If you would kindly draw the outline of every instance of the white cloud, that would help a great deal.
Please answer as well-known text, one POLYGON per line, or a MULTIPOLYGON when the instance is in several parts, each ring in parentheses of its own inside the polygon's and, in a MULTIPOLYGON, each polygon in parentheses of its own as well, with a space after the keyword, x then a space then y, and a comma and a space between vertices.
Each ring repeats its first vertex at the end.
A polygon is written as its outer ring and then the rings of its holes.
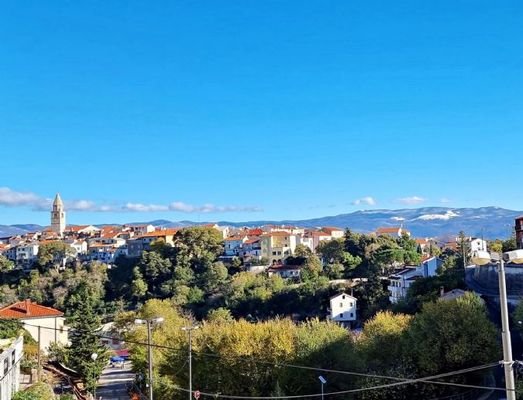
POLYGON ((69 201, 65 202, 65 206, 67 210, 76 211, 92 211, 97 208, 96 204, 94 202, 87 200, 77 200, 75 201, 69 201))
POLYGON ((445 204, 447 204, 451 202, 451 200, 447 198, 443 197, 445 198, 441 198, 440 201, 440 203, 445 204))
MULTIPOLYGON (((134 202, 129 202, 122 204, 99 204, 90 200, 83 199, 81 200, 69 200, 65 201, 65 207, 66 211, 88 212, 163 212, 204 213, 246 212, 255 212, 262 211, 262 208, 251 206, 236 206, 232 205, 218 206, 208 203, 200 206, 184 203, 179 201, 168 204, 146 204, 134 202)), ((0 206, 9 207, 29 207, 37 211, 49 211, 53 200, 49 198, 45 198, 30 192, 18 192, 6 187, 0 187, 0 206)))
POLYGON ((360 198, 355 200, 350 204, 355 205, 363 205, 361 204, 367 205, 371 205, 371 206, 376 204, 376 200, 372 197, 368 196, 366 197, 360 198))
POLYGON ((27 206, 35 208, 45 207, 49 203, 49 199, 43 198, 33 193, 29 192, 18 192, 11 189, 7 187, 0 187, 0 206, 14 207, 27 206))
POLYGON ((409 196, 411 197, 406 197, 398 199, 399 202, 406 205, 415 205, 423 203, 427 200, 426 199, 422 197, 418 196, 409 196))
POLYGON ((153 212, 168 211, 170 207, 163 205, 150 204, 134 203, 128 203, 121 207, 124 211, 139 212, 153 212))
POLYGON ((199 206, 187 204, 183 202, 174 202, 169 205, 169 210, 174 211, 188 213, 207 213, 230 212, 258 212, 263 210, 259 207, 249 206, 218 206, 211 204, 206 204, 199 206))

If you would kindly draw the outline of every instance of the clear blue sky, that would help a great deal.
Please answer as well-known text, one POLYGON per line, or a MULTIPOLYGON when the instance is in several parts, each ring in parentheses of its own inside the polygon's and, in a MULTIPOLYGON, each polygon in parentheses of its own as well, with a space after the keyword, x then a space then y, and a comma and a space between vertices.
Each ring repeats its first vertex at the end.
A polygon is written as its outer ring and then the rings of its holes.
POLYGON ((299 218, 329 215, 371 208, 399 208, 439 204, 451 207, 492 205, 523 210, 523 160, 521 153, 523 126, 523 3, 515 1, 247 1, 12 1, 0 4, 0 224, 48 222, 47 202, 58 190, 70 206, 70 223, 120 222, 157 219, 232 220, 299 218))

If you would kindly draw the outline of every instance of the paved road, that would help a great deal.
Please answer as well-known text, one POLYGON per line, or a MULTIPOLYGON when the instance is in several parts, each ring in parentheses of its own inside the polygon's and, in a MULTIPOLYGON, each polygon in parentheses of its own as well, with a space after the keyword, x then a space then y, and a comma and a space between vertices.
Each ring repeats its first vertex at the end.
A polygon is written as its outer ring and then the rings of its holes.
POLYGON ((128 361, 124 368, 114 367, 115 368, 107 367, 105 368, 99 381, 96 396, 98 399, 107 400, 129 400, 129 396, 126 388, 128 383, 134 381, 134 374, 131 370, 131 365, 128 361))

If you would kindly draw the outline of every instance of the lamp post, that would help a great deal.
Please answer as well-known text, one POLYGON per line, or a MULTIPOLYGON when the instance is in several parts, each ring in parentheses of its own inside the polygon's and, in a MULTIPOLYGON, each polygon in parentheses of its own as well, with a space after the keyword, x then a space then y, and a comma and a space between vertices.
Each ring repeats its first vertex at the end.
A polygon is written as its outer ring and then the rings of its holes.
MULTIPOLYGON (((91 356, 92 361, 95 362, 98 357, 98 354, 96 353, 92 353, 91 356)), ((96 398, 96 387, 97 383, 95 381, 93 391, 93 396, 95 400, 96 398)))
POLYGON ((485 251, 475 251, 471 260, 475 264, 479 266, 488 264, 492 262, 498 263, 499 287, 502 330, 503 362, 505 378, 506 396, 507 400, 516 400, 515 383, 513 365, 511 339, 509 325, 508 302, 506 286, 505 269, 505 262, 510 262, 518 264, 523 264, 523 250, 516 250, 500 254, 492 253, 485 251))
POLYGON ((184 331, 188 331, 189 335, 189 360, 188 358, 189 364, 189 400, 193 399, 192 398, 192 331, 200 328, 198 327, 200 326, 193 325, 192 326, 184 327, 180 328, 184 331))
POLYGON ((147 333, 148 355, 148 373, 149 377, 148 381, 149 387, 149 400, 153 400, 153 366, 152 343, 152 325, 163 323, 164 319, 162 316, 157 318, 149 319, 135 319, 135 324, 142 325, 147 325, 147 333))
POLYGON ((327 382, 326 379, 322 376, 321 375, 317 377, 320 380, 321 384, 321 399, 323 400, 324 398, 324 384, 328 383, 327 382))

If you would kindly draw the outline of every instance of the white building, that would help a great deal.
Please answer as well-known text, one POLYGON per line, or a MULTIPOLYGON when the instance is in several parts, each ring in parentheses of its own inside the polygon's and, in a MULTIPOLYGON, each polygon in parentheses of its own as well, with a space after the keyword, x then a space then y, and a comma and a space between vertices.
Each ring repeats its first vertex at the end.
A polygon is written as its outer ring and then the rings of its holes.
POLYGON ((389 299, 391 303, 397 303, 398 301, 406 296, 407 292, 411 285, 416 279, 436 276, 438 267, 442 264, 442 260, 436 257, 431 257, 424 260, 417 266, 408 266, 396 273, 388 277, 390 282, 388 287, 389 295, 389 299))
POLYGON ((248 239, 247 236, 232 236, 234 237, 229 237, 224 240, 224 255, 227 256, 238 256, 243 245, 248 239))
POLYGON ((87 242, 84 240, 79 239, 76 239, 72 240, 67 240, 66 243, 73 249, 74 253, 74 255, 79 255, 87 253, 88 247, 87 242))
POLYGON ((16 319, 21 321, 25 330, 29 332, 34 340, 38 341, 40 337, 40 347, 45 354, 51 343, 59 343, 64 345, 68 345, 68 329, 65 324, 65 319, 61 311, 34 303, 28 300, 18 302, 0 309, 0 319, 16 319))
POLYGON ((338 322, 343 324, 347 324, 351 322, 356 321, 357 317, 357 306, 356 308, 357 299, 354 297, 345 293, 340 293, 330 298, 330 314, 329 318, 333 321, 338 322))
POLYGON ((472 253, 476 251, 487 251, 487 241, 480 238, 470 238, 470 252, 472 253))
POLYGON ((18 337, 20 338, 12 339, 0 340, 0 400, 11 400, 14 394, 19 391, 20 375, 20 363, 23 353, 23 336, 18 337))
POLYGON ((141 236, 151 232, 153 232, 155 231, 155 227, 153 225, 149 224, 147 225, 133 225, 131 228, 131 229, 134 234, 134 236, 141 236))

